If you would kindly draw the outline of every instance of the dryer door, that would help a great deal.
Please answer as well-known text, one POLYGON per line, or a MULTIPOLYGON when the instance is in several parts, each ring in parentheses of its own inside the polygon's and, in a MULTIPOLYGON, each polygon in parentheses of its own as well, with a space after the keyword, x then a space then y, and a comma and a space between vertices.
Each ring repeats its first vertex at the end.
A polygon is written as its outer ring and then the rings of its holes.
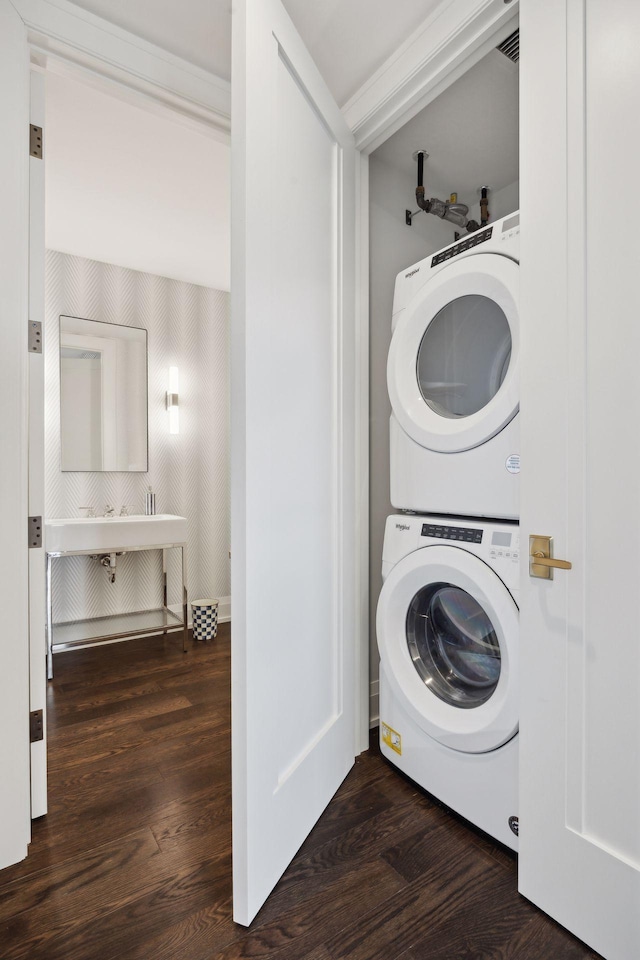
POLYGON ((474 754, 494 750, 514 736, 518 728, 518 608, 506 585, 484 561, 460 547, 435 545, 421 548, 401 560, 392 570, 382 588, 377 610, 377 631, 379 651, 394 696, 424 732, 449 748, 474 754))
POLYGON ((519 401, 518 364, 519 343, 518 304, 518 264, 499 254, 477 254, 450 264, 425 283, 401 314, 391 341, 387 370, 388 388, 394 414, 405 432, 423 447, 442 453, 459 452, 482 444, 499 432, 517 414, 519 401))

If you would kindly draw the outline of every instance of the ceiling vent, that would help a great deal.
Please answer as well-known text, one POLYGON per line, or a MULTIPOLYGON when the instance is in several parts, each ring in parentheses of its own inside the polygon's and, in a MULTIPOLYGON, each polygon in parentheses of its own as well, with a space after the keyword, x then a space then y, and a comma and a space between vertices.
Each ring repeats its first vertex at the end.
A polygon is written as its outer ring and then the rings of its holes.
POLYGON ((519 29, 516 29, 513 33, 504 40, 496 49, 502 53, 514 63, 518 63, 519 59, 519 29))

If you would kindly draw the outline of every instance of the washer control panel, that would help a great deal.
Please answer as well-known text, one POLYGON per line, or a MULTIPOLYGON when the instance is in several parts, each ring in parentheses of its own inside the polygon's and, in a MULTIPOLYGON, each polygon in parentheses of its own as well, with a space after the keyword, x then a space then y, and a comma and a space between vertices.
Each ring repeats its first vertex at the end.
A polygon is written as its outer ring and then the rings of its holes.
POLYGON ((519 557, 520 537, 517 531, 512 532, 506 531, 494 531, 492 535, 489 555, 492 560, 498 560, 502 559, 514 561, 518 561, 519 557))
POLYGON ((482 230, 480 230, 468 236, 463 240, 449 247, 432 257, 431 264, 431 268, 440 264, 490 239, 493 231, 493 225, 482 230))
POLYGON ((383 581, 396 565, 411 554, 418 554, 416 561, 430 563, 435 554, 443 561, 442 553, 448 555, 448 561, 454 570, 460 556, 464 554, 465 558, 459 562, 468 563, 467 555, 473 555, 488 565, 504 583, 516 601, 519 590, 520 552, 520 531, 517 523, 470 516, 398 514, 387 517, 383 546, 382 573, 383 581))
POLYGON ((469 528, 457 526, 446 526, 437 524, 423 523, 421 533, 422 537, 429 537, 457 541, 473 543, 481 543, 483 536, 483 529, 469 528))

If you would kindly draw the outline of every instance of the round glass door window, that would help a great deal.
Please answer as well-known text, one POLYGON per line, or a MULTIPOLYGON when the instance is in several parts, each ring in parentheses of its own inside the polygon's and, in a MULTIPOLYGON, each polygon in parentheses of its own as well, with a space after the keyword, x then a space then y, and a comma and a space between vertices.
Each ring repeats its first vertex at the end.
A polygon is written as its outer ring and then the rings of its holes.
POLYGON ((511 335, 508 321, 502 308, 489 297, 474 294, 460 297, 451 301, 439 311, 428 325, 419 347, 417 358, 417 376, 420 390, 424 399, 435 412, 444 417, 455 418, 470 416, 485 407, 499 390, 508 370, 511 354, 511 335))
POLYGON ((433 694, 446 703, 464 709, 480 706, 491 697, 498 684, 501 668, 501 658, 499 642, 490 619, 478 602, 466 591, 449 583, 440 582, 423 587, 414 597, 408 611, 406 623, 407 642, 413 663, 423 682, 433 694))

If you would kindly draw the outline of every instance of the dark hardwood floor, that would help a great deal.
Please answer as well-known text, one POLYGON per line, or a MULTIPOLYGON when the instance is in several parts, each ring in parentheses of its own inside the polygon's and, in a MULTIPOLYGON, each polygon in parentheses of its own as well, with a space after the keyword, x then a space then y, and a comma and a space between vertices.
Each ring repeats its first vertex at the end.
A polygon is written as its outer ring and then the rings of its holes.
POLYGON ((57 655, 54 681, 49 685, 50 813, 35 824, 29 858, 0 873, 0 960, 206 960, 240 958, 295 960, 582 960, 598 956, 516 894, 516 858, 454 817, 388 766, 374 747, 359 760, 250 929, 237 926, 231 920, 229 630, 224 625, 215 644, 192 644, 185 657, 176 638, 154 638, 57 655))

